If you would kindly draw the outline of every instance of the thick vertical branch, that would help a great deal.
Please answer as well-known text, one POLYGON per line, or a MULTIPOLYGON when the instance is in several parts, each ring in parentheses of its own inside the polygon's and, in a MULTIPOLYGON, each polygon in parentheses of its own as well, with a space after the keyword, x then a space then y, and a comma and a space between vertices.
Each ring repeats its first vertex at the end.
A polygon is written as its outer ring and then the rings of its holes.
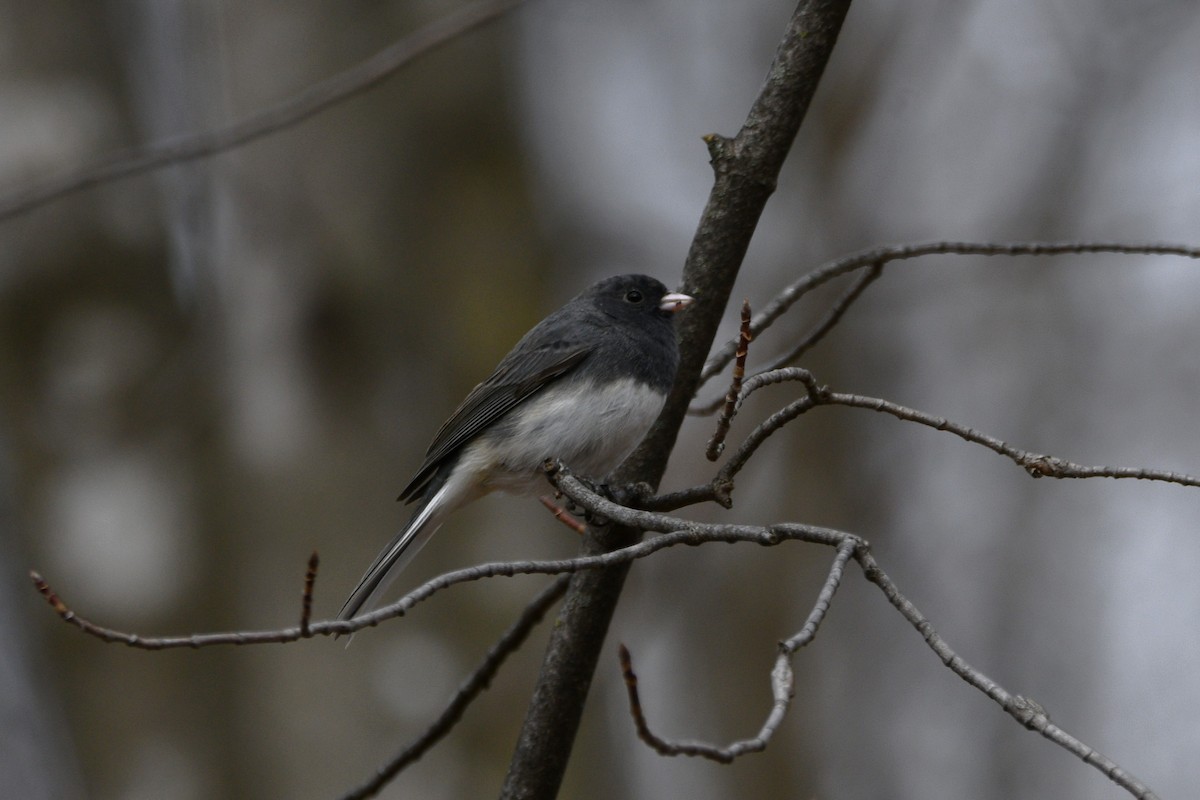
MULTIPOLYGON (((749 243, 826 66, 851 0, 802 0, 788 25, 760 93, 739 133, 732 140, 715 135, 706 136, 716 180, 685 263, 683 290, 699 300, 681 319, 681 364, 675 386, 659 419, 637 451, 618 469, 617 482, 645 482, 657 487, 690 403, 749 243)), ((602 645, 628 570, 628 565, 575 574, 555 626, 501 795, 508 800, 549 800, 558 794, 602 645)), ((590 527, 585 539, 585 552, 609 551, 638 541, 641 532, 618 526, 590 527)))

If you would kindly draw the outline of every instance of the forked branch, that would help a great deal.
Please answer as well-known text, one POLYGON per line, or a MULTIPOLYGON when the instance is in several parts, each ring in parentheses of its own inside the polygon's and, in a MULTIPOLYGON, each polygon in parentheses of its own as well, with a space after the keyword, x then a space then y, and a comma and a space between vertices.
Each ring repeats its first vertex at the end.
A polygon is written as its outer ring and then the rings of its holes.
MULTIPOLYGON (((565 573, 615 566, 678 545, 694 546, 710 542, 751 542, 766 546, 795 541, 834 547, 838 553, 805 624, 797 634, 781 644, 772 679, 775 701, 757 737, 724 747, 697 742, 670 742, 651 733, 643 715, 630 662, 626 671, 639 733, 662 753, 704 756, 722 762, 764 748, 789 708, 793 681, 790 657, 814 638, 828 611, 850 557, 858 563, 868 581, 875 584, 947 667, 996 703, 1021 724, 1072 753, 1140 800, 1155 800, 1153 791, 1116 763, 1050 721, 1040 704, 1009 692, 957 654, 876 562, 864 540, 848 532, 800 524, 749 525, 702 523, 618 505, 597 494, 556 462, 546 465, 551 483, 580 507, 611 522, 661 534, 640 543, 608 553, 558 561, 487 564, 435 578, 386 608, 349 622, 316 622, 307 627, 313 635, 346 633, 403 613, 440 589, 470 580, 501 575, 565 573)), ((495 647, 434 725, 379 772, 376 777, 347 797, 368 797, 449 730, 473 696, 482 690, 506 654, 516 647, 566 583, 562 578, 539 596, 495 647)), ((157 640, 99 628, 77 617, 37 575, 38 588, 63 619, 102 639, 152 649, 171 647, 291 641, 302 638, 301 628, 253 634, 235 633, 157 640)))

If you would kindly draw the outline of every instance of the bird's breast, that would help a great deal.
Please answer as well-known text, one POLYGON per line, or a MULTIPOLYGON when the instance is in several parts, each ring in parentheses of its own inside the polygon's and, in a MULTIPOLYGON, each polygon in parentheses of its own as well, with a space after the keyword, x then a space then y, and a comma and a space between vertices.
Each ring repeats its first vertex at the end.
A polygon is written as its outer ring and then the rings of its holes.
POLYGON ((598 480, 608 475, 636 446, 662 410, 666 395, 635 379, 622 379, 601 385, 589 380, 564 381, 537 395, 511 412, 487 434, 468 447, 464 458, 490 462, 486 482, 489 489, 520 493, 544 492, 548 486, 542 472, 542 465, 548 458, 557 458, 577 474, 598 480))

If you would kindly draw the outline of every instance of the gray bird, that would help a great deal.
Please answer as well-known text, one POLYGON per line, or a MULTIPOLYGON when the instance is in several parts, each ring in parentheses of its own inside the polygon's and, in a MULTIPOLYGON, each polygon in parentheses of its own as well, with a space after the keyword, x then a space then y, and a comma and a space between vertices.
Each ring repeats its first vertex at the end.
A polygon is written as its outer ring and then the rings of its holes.
POLYGON ((601 480, 633 450, 659 414, 675 378, 679 357, 672 315, 694 302, 687 294, 671 293, 656 279, 642 275, 620 275, 598 282, 537 324, 509 352, 485 381, 476 386, 434 436, 424 461, 398 499, 418 503, 408 523, 378 555, 342 608, 337 618, 345 621, 374 606, 388 585, 453 511, 495 490, 519 494, 538 494, 548 487, 541 465, 549 458, 557 458, 579 475, 601 480))

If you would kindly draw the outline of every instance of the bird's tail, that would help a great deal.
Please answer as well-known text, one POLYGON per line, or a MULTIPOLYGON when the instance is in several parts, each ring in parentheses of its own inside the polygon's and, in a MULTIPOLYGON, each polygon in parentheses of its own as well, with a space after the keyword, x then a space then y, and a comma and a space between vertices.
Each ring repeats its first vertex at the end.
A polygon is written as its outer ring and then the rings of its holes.
POLYGON ((423 502, 406 525, 378 555, 344 604, 337 618, 344 621, 371 610, 377 603, 392 581, 414 557, 441 525, 448 511, 445 495, 449 489, 449 485, 444 485, 423 502))

